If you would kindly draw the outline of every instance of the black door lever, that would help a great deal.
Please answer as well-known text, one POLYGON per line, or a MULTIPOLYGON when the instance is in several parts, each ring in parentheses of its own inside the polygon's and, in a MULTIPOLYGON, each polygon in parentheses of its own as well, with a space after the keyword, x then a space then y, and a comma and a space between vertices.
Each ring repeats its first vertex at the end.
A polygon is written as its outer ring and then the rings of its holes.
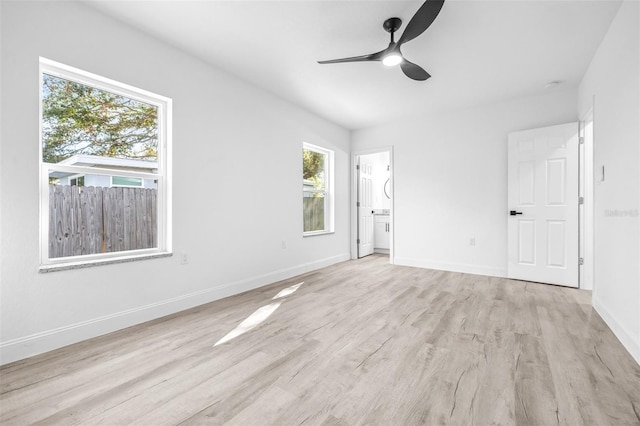
POLYGON ((511 210, 510 213, 511 216, 520 215, 524 214, 522 212, 518 212, 514 210, 511 210))

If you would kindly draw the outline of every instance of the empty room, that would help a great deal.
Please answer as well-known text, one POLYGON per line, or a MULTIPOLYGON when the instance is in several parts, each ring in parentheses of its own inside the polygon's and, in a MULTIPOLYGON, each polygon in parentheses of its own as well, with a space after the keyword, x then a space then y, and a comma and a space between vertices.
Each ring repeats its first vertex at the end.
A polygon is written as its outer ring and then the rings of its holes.
POLYGON ((0 423, 4 425, 300 425, 640 425, 640 3, 636 0, 210 0, 34 1, 0 0, 0 423))

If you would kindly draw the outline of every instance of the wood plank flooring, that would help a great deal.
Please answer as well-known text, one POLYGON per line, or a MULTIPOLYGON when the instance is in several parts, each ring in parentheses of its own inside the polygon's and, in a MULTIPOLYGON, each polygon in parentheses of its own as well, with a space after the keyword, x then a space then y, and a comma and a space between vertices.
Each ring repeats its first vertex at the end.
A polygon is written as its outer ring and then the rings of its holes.
POLYGON ((4 425, 49 424, 80 425, 214 425, 218 424, 247 425, 441 425, 640 425, 640 369, 590 305, 590 292, 512 280, 389 265, 387 256, 378 255, 347 262, 15 363, 0 368, 0 423, 4 425), (280 303, 276 310, 259 324, 248 325, 252 313, 271 303, 280 303), (224 343, 213 345, 242 323, 243 328, 256 327, 224 343), (304 282, 294 293, 273 299, 280 291, 304 282))

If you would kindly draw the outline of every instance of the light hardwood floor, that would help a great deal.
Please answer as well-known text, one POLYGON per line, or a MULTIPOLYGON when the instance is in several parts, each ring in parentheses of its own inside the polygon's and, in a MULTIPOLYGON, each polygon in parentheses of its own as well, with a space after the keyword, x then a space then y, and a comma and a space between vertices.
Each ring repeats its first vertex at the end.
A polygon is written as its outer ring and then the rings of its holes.
POLYGON ((161 425, 186 424, 291 425, 304 424, 335 425, 358 424, 395 425, 439 424, 474 425, 504 424, 535 425, 640 425, 640 369, 590 305, 590 292, 511 280, 389 265, 387 257, 376 255, 334 266, 9 365, 1 368, 0 422, 4 425, 47 424, 119 425, 124 424, 161 425), (271 315, 253 329, 223 344, 213 345, 261 307, 280 302, 271 315), (273 300, 280 291, 301 282, 305 283, 292 293, 273 300))

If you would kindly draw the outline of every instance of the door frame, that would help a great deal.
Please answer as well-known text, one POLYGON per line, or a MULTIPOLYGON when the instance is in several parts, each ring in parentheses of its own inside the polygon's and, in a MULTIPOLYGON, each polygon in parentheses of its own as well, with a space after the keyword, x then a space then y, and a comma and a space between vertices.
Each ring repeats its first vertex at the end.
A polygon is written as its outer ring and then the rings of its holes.
POLYGON ((579 220, 580 256, 583 260, 583 264, 579 266, 579 289, 594 290, 595 283, 594 258, 594 243, 595 223, 594 219, 595 195, 594 142, 594 101, 580 118, 579 123, 580 127, 579 132, 580 140, 579 149, 581 162, 580 166, 579 187, 579 195, 585 199, 579 210, 579 220))
POLYGON ((357 169, 356 167, 360 156, 385 152, 389 152, 390 180, 391 203, 390 214, 390 239, 389 260, 390 264, 394 264, 394 233, 395 229, 394 222, 395 200, 394 193, 394 167, 393 146, 387 146, 383 147, 375 148, 365 150, 353 151, 351 154, 351 206, 350 210, 351 220, 350 244, 351 250, 351 259, 358 259, 358 247, 357 243, 358 233, 358 212, 357 203, 358 187, 359 183, 357 169))

